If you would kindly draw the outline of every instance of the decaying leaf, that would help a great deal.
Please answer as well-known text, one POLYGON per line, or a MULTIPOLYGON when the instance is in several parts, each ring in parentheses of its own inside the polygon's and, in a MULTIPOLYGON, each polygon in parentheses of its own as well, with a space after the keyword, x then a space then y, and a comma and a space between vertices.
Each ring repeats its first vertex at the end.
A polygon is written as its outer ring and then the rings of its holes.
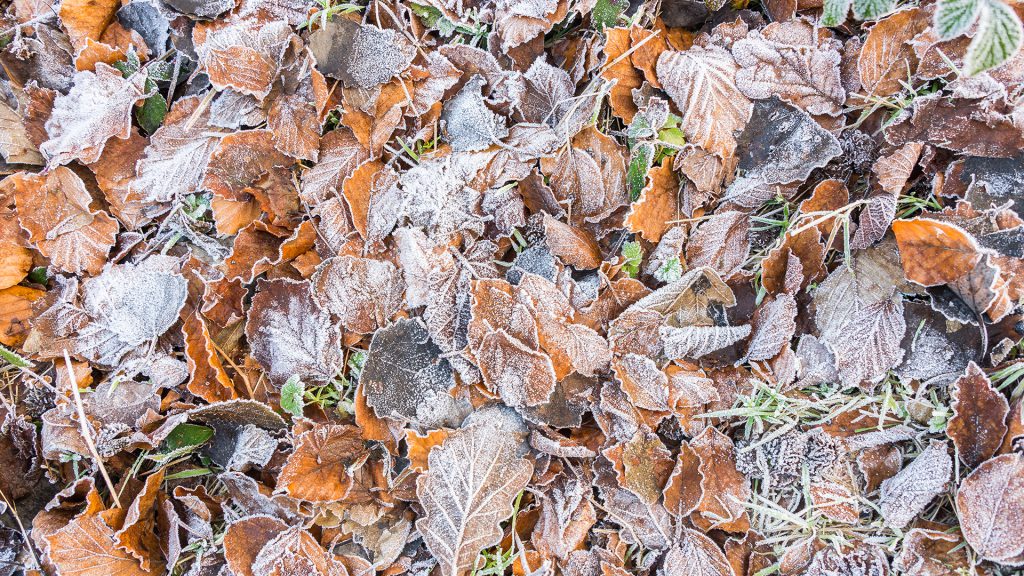
POLYGON ((331 502, 344 498, 352 487, 354 468, 358 467, 365 455, 362 438, 357 427, 333 425, 318 425, 305 432, 297 439, 295 451, 287 458, 278 481, 279 487, 291 497, 314 502, 331 502))
POLYGON ((952 440, 960 458, 968 466, 973 468, 992 457, 1001 444, 1007 431, 1005 420, 1010 408, 1004 395, 994 389, 988 378, 977 365, 971 362, 968 366, 965 374, 955 381, 951 394, 953 414, 947 424, 947 434, 952 440))
POLYGON ((948 452, 948 446, 943 442, 933 440, 914 460, 893 477, 884 481, 881 485, 881 499, 879 504, 882 514, 887 523, 895 528, 900 529, 907 525, 939 494, 944 491, 952 473, 953 464, 948 452))

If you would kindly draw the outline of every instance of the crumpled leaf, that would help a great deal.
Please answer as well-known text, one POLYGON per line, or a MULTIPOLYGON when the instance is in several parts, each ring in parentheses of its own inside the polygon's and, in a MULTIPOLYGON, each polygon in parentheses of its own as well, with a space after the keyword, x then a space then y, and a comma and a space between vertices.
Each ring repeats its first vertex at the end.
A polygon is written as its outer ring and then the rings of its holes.
POLYGON ((444 576, 457 576, 473 568, 480 551, 497 543, 501 538, 500 522, 512 514, 512 500, 527 484, 533 469, 531 462, 518 456, 516 440, 496 426, 480 423, 454 432, 439 446, 432 449, 429 458, 429 470, 417 479, 417 494, 426 514, 415 523, 428 548, 437 560, 444 576))

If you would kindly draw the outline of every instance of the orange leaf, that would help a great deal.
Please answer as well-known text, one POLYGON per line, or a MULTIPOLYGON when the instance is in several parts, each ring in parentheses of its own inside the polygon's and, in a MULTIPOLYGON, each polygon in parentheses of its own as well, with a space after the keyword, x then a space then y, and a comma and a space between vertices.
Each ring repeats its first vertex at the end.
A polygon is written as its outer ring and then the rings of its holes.
POLYGON ((906 220, 897 220, 892 223, 892 228, 896 238, 905 274, 908 279, 924 286, 935 286, 955 281, 971 272, 982 257, 978 243, 969 233, 954 224, 921 218, 906 220))

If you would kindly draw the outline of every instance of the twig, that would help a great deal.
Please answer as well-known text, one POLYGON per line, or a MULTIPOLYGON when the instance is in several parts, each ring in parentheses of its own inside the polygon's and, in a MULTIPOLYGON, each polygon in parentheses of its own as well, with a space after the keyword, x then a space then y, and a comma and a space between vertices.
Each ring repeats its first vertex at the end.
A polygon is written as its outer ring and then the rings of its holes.
POLYGON ((71 382, 71 387, 82 434, 88 448, 100 470, 102 476, 112 497, 117 508, 121 508, 120 500, 106 469, 102 459, 99 455, 94 443, 92 437, 88 424, 78 387, 77 379, 66 348, 63 352, 65 363, 71 382))

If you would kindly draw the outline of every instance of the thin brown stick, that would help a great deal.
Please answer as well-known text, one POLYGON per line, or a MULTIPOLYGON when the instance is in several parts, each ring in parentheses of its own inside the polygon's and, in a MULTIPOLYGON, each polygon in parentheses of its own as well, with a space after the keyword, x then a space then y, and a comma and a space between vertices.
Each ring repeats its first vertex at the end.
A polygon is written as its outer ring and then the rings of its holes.
POLYGON ((102 459, 99 455, 92 438, 80 394, 76 377, 66 348, 63 352, 65 363, 71 382, 71 387, 73 396, 80 425, 81 433, 91 454, 98 467, 117 508, 121 508, 121 504, 116 490, 106 469, 102 459))

